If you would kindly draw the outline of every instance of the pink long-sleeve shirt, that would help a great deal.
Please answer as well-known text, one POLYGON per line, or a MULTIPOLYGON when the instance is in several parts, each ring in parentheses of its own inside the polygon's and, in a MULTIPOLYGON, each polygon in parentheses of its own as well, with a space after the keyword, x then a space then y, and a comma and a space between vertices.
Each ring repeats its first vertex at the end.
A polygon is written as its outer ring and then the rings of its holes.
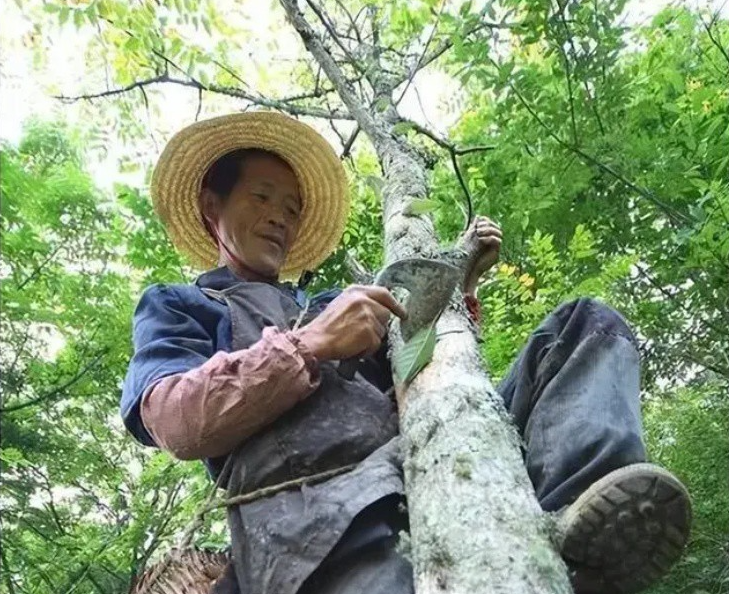
POLYGON ((277 418, 315 390, 320 383, 318 362, 296 338, 293 334, 270 327, 263 330, 262 338, 249 348, 230 353, 219 351, 204 364, 189 371, 168 376, 155 383, 146 390, 141 403, 141 416, 143 424, 158 445, 180 459, 196 459, 220 456, 228 453, 242 441, 277 418))

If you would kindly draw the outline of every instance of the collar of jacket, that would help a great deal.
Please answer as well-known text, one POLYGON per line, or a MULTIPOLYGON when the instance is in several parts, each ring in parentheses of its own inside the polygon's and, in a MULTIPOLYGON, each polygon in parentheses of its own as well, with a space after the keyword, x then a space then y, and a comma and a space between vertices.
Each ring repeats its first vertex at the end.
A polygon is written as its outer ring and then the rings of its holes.
MULTIPOLYGON (((195 279, 194 284, 202 288, 208 288, 221 291, 237 284, 250 282, 238 276, 226 266, 222 266, 206 272, 200 275, 195 279)), ((303 307, 306 300, 306 295, 304 291, 296 287, 290 282, 279 283, 272 281, 271 285, 290 295, 296 300, 299 305, 303 307)))

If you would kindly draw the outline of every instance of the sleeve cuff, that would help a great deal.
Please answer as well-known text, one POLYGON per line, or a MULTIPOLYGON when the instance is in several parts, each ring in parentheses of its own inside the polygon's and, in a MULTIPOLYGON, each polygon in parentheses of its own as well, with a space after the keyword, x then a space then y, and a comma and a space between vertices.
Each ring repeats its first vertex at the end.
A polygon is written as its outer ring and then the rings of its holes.
POLYGON ((301 356, 310 375, 310 379, 312 383, 318 383, 320 379, 319 361, 318 360, 298 337, 293 331, 288 331, 284 334, 287 339, 296 349, 301 356))

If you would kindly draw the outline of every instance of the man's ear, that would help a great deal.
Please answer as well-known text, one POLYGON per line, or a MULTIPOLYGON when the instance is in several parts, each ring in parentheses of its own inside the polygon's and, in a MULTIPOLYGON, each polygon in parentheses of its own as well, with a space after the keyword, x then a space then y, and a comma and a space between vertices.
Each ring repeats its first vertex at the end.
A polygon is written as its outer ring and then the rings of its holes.
POLYGON ((217 194, 209 188, 202 188, 199 198, 199 204, 202 217, 214 226, 216 225, 220 215, 220 206, 221 202, 217 194))

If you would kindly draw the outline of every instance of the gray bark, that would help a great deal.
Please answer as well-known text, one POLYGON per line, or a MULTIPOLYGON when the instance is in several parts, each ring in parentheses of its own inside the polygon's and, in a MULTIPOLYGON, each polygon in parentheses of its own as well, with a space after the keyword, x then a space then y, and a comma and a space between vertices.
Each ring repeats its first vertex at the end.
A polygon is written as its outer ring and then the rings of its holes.
MULTIPOLYGON (((417 594, 439 593, 470 594, 491 592, 520 594, 571 593, 566 569, 554 545, 552 520, 541 511, 521 458, 519 437, 481 363, 473 326, 458 298, 443 315, 437 327, 439 338, 432 361, 410 386, 398 390, 401 430, 406 446, 405 478, 411 530, 408 546, 414 567, 417 594)), ((386 262, 413 256, 431 257, 440 253, 436 234, 429 217, 406 215, 408 204, 427 195, 426 170, 417 153, 392 131, 399 119, 388 82, 375 87, 377 109, 367 109, 345 77, 325 45, 298 8, 295 0, 279 0, 306 47, 329 78, 353 117, 372 142, 383 166, 385 181, 383 192, 386 262)), ((396 326, 390 334, 396 351, 401 345, 396 326)), ((467 257, 460 262, 465 269, 470 261, 467 257)))

